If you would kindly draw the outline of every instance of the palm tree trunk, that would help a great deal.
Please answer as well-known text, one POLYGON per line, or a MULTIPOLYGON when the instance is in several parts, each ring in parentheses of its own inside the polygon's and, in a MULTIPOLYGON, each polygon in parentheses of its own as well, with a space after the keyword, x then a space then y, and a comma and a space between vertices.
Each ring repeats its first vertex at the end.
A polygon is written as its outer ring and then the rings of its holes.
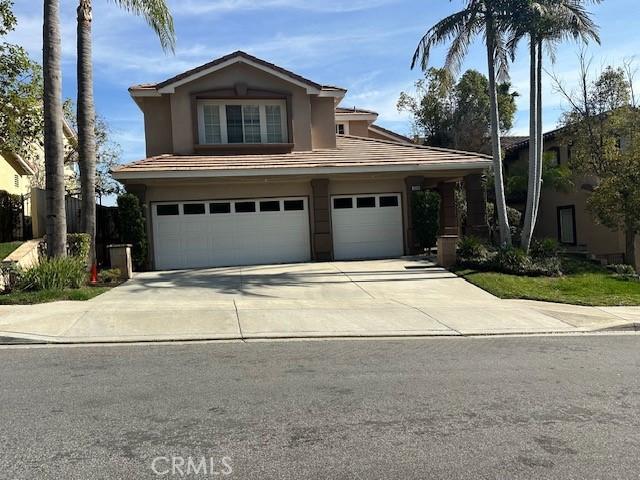
POLYGON ((530 246, 534 228, 535 206, 535 200, 537 195, 536 182, 538 175, 537 169, 538 153, 537 146, 538 148, 537 135, 538 121, 537 117, 538 113, 538 77, 537 62, 538 56, 537 51, 538 43, 532 38, 530 44, 530 109, 529 154, 527 199, 524 224, 521 236, 521 245, 528 253, 530 246))
POLYGON ((494 36, 495 32, 492 20, 488 17, 487 22, 486 37, 489 79, 490 112, 491 120, 491 128, 493 159, 493 166, 495 181, 496 210, 497 210, 500 235, 500 243, 502 246, 511 245, 511 236, 507 213, 507 208, 505 199, 501 144, 499 129, 499 120, 498 99, 496 82, 495 63, 495 57, 496 49, 494 36))
POLYGON ((96 154, 95 121, 95 112, 93 88, 91 24, 92 26, 92 9, 91 0, 80 0, 77 12, 77 79, 78 89, 77 108, 78 146, 82 204, 81 230, 91 236, 91 245, 89 257, 89 267, 95 263, 96 207, 95 196, 96 154))
POLYGON ((59 0, 44 0, 44 9, 43 40, 44 118, 45 181, 46 185, 46 211, 47 255, 51 257, 66 256, 66 228, 63 126, 61 57, 61 42, 59 12, 59 0))
POLYGON ((543 56, 543 48, 542 41, 539 41, 537 51, 537 130, 536 134, 537 148, 537 166, 536 189, 536 196, 534 204, 534 214, 532 227, 532 231, 535 230, 539 209, 541 195, 544 160, 544 138, 543 134, 542 91, 543 56))

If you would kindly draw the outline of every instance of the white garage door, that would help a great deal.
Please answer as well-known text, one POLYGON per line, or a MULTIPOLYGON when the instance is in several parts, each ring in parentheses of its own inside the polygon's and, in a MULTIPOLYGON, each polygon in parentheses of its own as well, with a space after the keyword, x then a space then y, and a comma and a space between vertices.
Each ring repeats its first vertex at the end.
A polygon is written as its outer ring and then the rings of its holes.
POLYGON ((224 200, 156 203, 152 205, 153 215, 155 269, 171 269, 275 263, 303 262, 310 260, 310 245, 308 203, 306 198, 266 198, 268 199, 224 200))
POLYGON ((331 204, 334 254, 335 260, 394 257, 403 255, 403 230, 400 194, 364 194, 366 195, 333 196, 331 204))

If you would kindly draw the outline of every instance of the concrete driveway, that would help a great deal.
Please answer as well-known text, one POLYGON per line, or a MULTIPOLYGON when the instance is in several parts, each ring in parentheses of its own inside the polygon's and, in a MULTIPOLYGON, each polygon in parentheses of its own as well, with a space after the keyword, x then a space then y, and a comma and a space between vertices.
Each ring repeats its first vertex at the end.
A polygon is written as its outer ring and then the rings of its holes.
POLYGON ((75 342, 105 341, 285 338, 308 337, 452 335, 571 332, 588 330, 581 325, 565 321, 565 316, 527 304, 500 300, 425 259, 403 258, 388 260, 300 264, 153 272, 137 274, 134 279, 89 302, 61 302, 45 305, 0 308, 0 335, 18 334, 38 339, 75 342))

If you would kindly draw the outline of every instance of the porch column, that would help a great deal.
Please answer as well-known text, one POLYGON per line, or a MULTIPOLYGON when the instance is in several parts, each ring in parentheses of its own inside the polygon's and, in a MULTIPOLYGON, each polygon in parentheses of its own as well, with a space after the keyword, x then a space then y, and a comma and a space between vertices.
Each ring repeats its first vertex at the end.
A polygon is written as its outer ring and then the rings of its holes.
POLYGON ((482 174, 468 174, 464 179, 465 190, 467 203, 467 212, 466 233, 485 240, 489 238, 489 228, 487 219, 486 208, 487 198, 486 189, 483 183, 482 174))
POLYGON ((311 179, 313 208, 313 238, 312 242, 313 254, 314 261, 331 261, 333 257, 333 250, 330 218, 329 179, 311 179))
POLYGON ((440 224, 440 231, 437 243, 438 253, 437 259, 438 264, 446 268, 453 266, 456 262, 456 251, 459 232, 457 211, 455 199, 455 193, 456 183, 440 183, 437 187, 441 197, 440 224))
POLYGON ((424 182, 424 176, 410 176, 405 178, 406 189, 407 193, 407 217, 408 223, 406 227, 406 238, 408 254, 412 255, 420 252, 420 246, 417 241, 413 224, 414 213, 413 210, 413 196, 415 191, 420 191, 424 182))

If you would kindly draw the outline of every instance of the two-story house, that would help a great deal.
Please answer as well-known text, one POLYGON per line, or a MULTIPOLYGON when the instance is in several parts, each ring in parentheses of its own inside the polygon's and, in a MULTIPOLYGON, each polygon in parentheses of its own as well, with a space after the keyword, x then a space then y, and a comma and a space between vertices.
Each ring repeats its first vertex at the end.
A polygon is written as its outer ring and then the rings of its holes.
POLYGON ((143 112, 147 158, 115 169, 114 177, 140 198, 145 211, 150 242, 150 265, 156 269, 169 269, 254 264, 392 257, 414 252, 410 193, 424 188, 437 188, 442 197, 440 261, 450 264, 458 231, 454 194, 456 182, 466 180, 469 203, 467 224, 481 232, 486 230, 485 202, 480 175, 492 162, 484 155, 413 145, 409 139, 371 125, 377 116, 374 112, 343 109, 338 107, 347 90, 320 84, 271 63, 238 51, 159 83, 132 86, 129 93, 143 112))

